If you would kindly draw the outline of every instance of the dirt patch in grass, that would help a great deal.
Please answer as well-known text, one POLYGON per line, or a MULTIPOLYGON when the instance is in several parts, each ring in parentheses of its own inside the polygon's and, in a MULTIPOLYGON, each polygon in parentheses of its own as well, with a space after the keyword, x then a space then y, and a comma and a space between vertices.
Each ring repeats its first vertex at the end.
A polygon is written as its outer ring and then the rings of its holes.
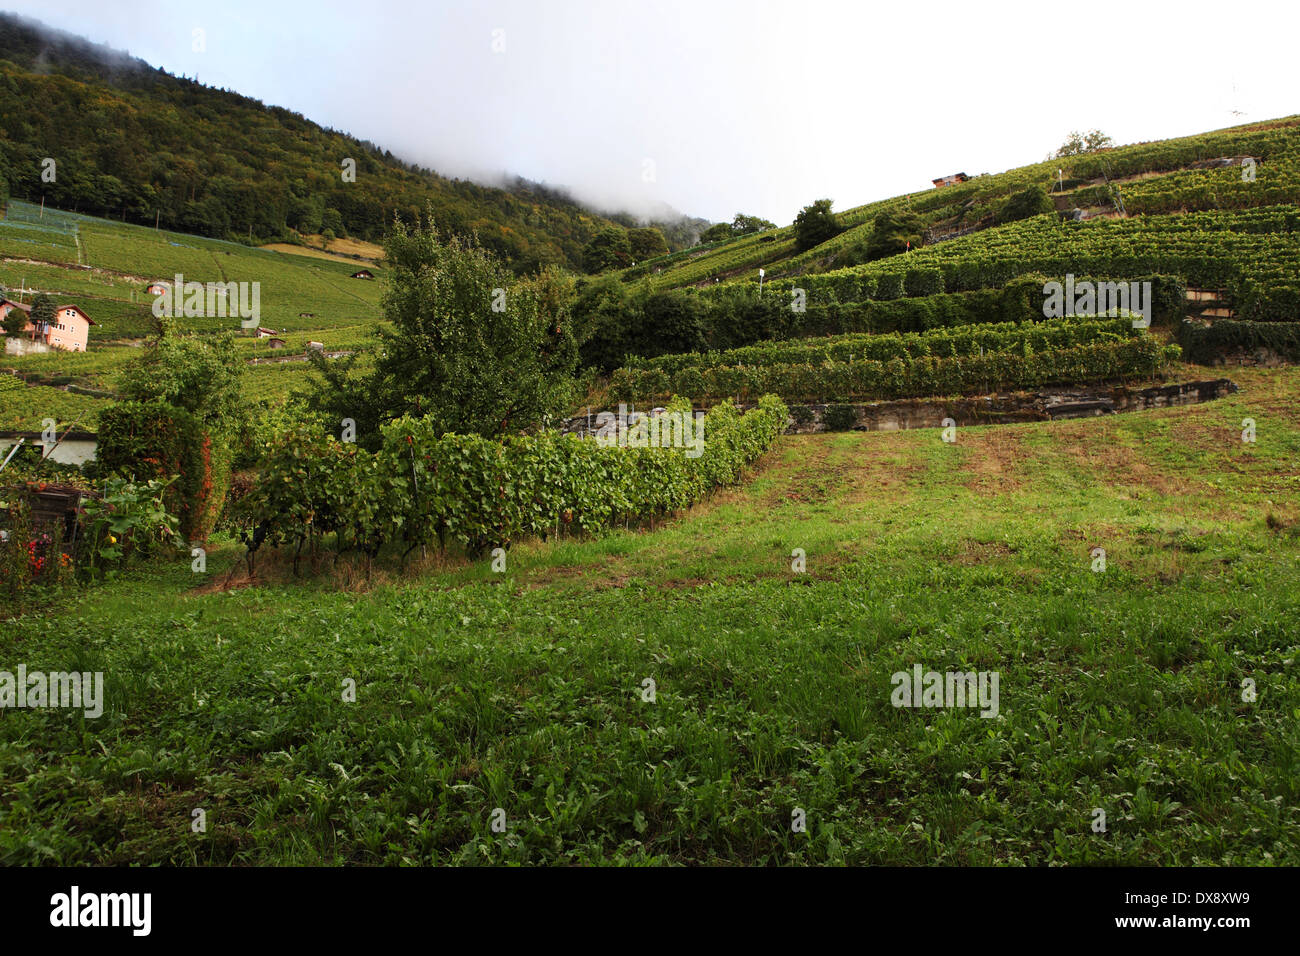
POLYGON ((1083 441, 1060 445, 1060 451, 1080 469, 1106 484, 1119 488, 1126 488, 1136 492, 1144 490, 1153 491, 1161 495, 1185 495, 1201 490, 1201 483, 1157 471, 1132 448, 1112 436, 1110 441, 1083 441))
POLYGON ((973 490, 995 490, 1001 492, 1015 491, 1021 488, 1025 478, 1022 462, 1029 454, 1024 444, 1023 432, 1012 426, 986 428, 973 434, 968 430, 958 440, 966 454, 961 467, 968 475, 965 486, 973 490))
POLYGON ((955 550, 952 556, 953 563, 964 565, 982 565, 996 560, 1009 558, 1015 555, 1019 550, 1003 542, 989 541, 980 541, 968 538, 963 541, 959 548, 955 550))
POLYGON ((826 500, 831 487, 838 482, 840 471, 830 464, 832 442, 812 436, 802 437, 792 440, 782 440, 778 447, 782 453, 779 458, 771 452, 759 462, 764 477, 772 484, 763 493, 762 505, 766 508, 785 502, 810 504, 826 500))
POLYGON ((834 469, 835 479, 844 489, 839 498, 847 504, 855 504, 879 499, 884 492, 901 504, 914 488, 919 485, 929 466, 910 441, 904 442, 899 435, 879 432, 855 433, 855 441, 834 469))

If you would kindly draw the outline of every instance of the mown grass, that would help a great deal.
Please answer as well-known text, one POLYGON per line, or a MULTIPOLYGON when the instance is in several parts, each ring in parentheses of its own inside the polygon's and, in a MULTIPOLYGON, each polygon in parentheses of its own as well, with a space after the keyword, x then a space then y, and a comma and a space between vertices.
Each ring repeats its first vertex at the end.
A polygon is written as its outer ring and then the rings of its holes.
POLYGON ((221 588, 237 549, 219 550, 199 581, 185 559, 83 592, 56 610, 3 623, 0 668, 104 670, 111 698, 100 720, 64 711, 0 711, 0 861, 11 863, 533 863, 1300 864, 1300 686, 1294 665, 1300 636, 1297 370, 1233 372, 1243 392, 1207 405, 1080 421, 962 429, 951 446, 934 430, 783 438, 746 483, 655 529, 514 547, 504 574, 448 556, 403 579, 391 565, 294 580, 285 569, 264 567, 256 587, 221 588), (1000 672, 1000 713, 892 708, 890 674, 919 663, 926 669, 1000 672), (1239 440, 1244 417, 1256 419, 1257 442, 1239 440), (807 552, 807 573, 791 572, 792 549, 807 552), (191 832, 195 808, 207 810, 207 832, 191 832), (794 809, 807 812, 808 832, 791 831, 794 809), (1092 571, 1094 547, 1107 549, 1106 571, 1092 571), (1107 832, 1092 832, 1095 808, 1107 812, 1107 832), (492 832, 493 809, 505 810, 506 833, 492 832), (341 700, 346 679, 356 680, 356 703, 341 700), (654 703, 641 699, 647 677, 657 685, 654 703))

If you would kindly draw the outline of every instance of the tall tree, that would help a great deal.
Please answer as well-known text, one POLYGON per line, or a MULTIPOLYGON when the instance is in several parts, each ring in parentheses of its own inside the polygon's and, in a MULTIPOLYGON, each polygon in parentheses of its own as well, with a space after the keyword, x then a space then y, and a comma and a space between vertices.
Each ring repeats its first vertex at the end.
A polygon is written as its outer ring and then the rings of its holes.
POLYGON ((639 261, 667 254, 669 250, 665 237, 659 229, 654 227, 634 228, 628 231, 628 239, 631 252, 634 259, 639 261))
POLYGON ((737 212, 731 225, 733 235, 744 235, 776 228, 776 224, 760 217, 747 215, 737 212))
POLYGON ((630 265, 632 261, 632 252, 627 230, 616 226, 609 226, 596 233, 583 249, 583 263, 587 272, 594 274, 630 265))
POLYGON ((796 250, 806 251, 838 235, 844 229, 832 211, 832 199, 819 199, 801 210, 794 223, 796 238, 796 250))
POLYGON ((909 210, 888 210, 877 215, 873 223, 871 234, 867 241, 867 259, 872 260, 889 256, 903 252, 910 248, 917 248, 922 244, 925 225, 924 220, 916 213, 909 210))
POLYGON ((432 224, 408 228, 399 220, 384 244, 390 282, 381 303, 391 329, 380 329, 373 373, 353 378, 350 365, 336 366, 315 355, 312 360, 321 377, 308 401, 314 409, 335 418, 350 417, 357 423, 357 441, 367 445, 378 441, 378 425, 406 414, 431 417, 437 431, 491 436, 528 429, 561 412, 570 395, 579 350, 570 320, 571 281, 550 268, 533 277, 516 280, 503 263, 472 242, 456 236, 443 239, 432 224))
POLYGON ((12 337, 19 337, 24 333, 28 320, 28 314, 22 310, 14 308, 4 318, 2 326, 5 334, 12 337))
POLYGON ((45 293, 40 293, 33 300, 30 316, 30 320, 36 328, 47 327, 54 324, 56 320, 56 306, 54 300, 45 293))
POLYGON ((1059 147, 1051 158, 1064 158, 1113 147, 1113 139, 1098 129, 1093 129, 1085 134, 1075 131, 1071 132, 1064 143, 1059 147))
POLYGON ((175 333, 171 320, 164 319, 161 334, 140 356, 127 365, 118 381, 118 392, 123 400, 141 402, 162 401, 189 412, 212 434, 232 437, 243 430, 247 422, 247 404, 240 387, 246 365, 237 352, 233 335, 228 333, 212 336, 175 333))

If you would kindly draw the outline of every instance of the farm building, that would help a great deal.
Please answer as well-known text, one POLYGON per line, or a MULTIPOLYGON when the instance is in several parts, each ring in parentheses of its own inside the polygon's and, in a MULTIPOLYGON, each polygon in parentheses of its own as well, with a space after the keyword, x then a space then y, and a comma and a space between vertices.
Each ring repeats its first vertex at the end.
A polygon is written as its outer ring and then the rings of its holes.
POLYGON ((286 347, 286 343, 282 338, 273 337, 268 340, 268 344, 271 349, 282 349, 286 347))
POLYGON ((147 293, 154 295, 161 295, 165 293, 169 287, 169 283, 159 280, 149 283, 146 289, 147 293))
POLYGON ((352 274, 351 277, 357 279, 373 279, 374 277, 371 271, 367 269, 362 269, 352 274))
POLYGON ((963 172, 932 180, 933 185, 938 188, 965 182, 969 180, 969 176, 963 172))
POLYGON ((256 332, 257 338, 261 339, 268 338, 272 338, 277 334, 276 330, 263 327, 259 327, 256 332))

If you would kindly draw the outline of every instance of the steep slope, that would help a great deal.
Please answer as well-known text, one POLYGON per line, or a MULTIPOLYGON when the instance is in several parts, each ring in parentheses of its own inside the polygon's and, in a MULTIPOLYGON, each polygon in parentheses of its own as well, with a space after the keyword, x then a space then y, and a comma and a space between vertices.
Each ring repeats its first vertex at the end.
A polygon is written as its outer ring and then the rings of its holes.
POLYGON ((1136 144, 1037 163, 996 174, 977 176, 963 183, 892 197, 839 212, 843 233, 804 252, 796 250, 792 228, 787 226, 701 249, 690 249, 641 264, 620 274, 628 281, 649 278, 656 288, 673 288, 733 281, 757 282, 760 266, 773 278, 846 268, 867 262, 866 245, 878 218, 885 213, 913 213, 921 225, 913 249, 939 243, 959 234, 988 233, 994 235, 1013 224, 1004 222, 1009 199, 1025 190, 1040 186, 1060 212, 1078 208, 1095 216, 1163 215, 1219 209, 1239 210, 1300 201, 1300 117, 1293 116, 1181 138, 1136 144), (1256 160, 1247 177, 1240 165, 1214 166, 1214 160, 1245 157, 1256 160))
POLYGON ((9 14, 0 14, 0 174, 14 196, 70 210, 219 238, 271 240, 292 229, 315 234, 323 229, 371 240, 379 238, 396 213, 410 218, 431 205, 441 228, 464 233, 476 231, 482 243, 510 261, 520 273, 548 262, 578 267, 584 242, 611 221, 588 211, 562 191, 518 178, 503 189, 448 178, 402 161, 376 145, 317 125, 297 113, 171 75, 129 56, 9 14), (343 182, 341 159, 356 159, 356 182, 343 182), (46 158, 55 160, 55 181, 42 181, 46 158))

